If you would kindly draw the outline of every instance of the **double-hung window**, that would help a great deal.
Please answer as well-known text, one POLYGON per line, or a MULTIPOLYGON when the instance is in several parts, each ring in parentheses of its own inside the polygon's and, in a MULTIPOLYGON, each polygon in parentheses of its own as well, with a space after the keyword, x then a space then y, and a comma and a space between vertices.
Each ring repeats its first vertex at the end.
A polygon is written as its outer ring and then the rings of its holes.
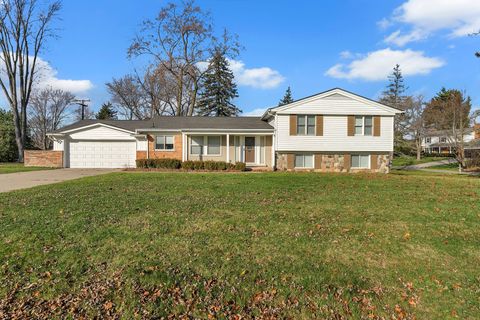
POLYGON ((173 136, 163 135, 159 135, 161 136, 156 136, 155 145, 155 150, 159 150, 168 151, 174 150, 174 138, 173 136))
POLYGON ((373 130, 373 117, 371 116, 355 116, 355 135, 357 135, 372 136, 373 130))
POLYGON ((193 155, 201 155, 203 154, 204 138, 203 136, 192 136, 191 139, 191 148, 190 153, 193 155))
POLYGON ((221 137, 219 136, 208 136, 207 139, 207 155, 220 155, 221 151, 220 153, 221 137))
POLYGON ((298 168, 313 168, 314 166, 313 154, 296 154, 295 157, 295 167, 298 168))
POLYGON ((447 142, 447 138, 445 137, 441 137, 440 139, 440 143, 446 143, 447 142))
POLYGON ((192 136, 191 140, 190 153, 193 155, 221 155, 221 136, 192 136))
POLYGON ((367 169, 370 168, 370 157, 369 155, 353 154, 351 157, 351 168, 367 169))
POLYGON ((309 115, 297 115, 297 135, 315 135, 315 116, 309 115))
POLYGON ((431 137, 426 137, 425 139, 425 143, 430 144, 431 142, 431 137))

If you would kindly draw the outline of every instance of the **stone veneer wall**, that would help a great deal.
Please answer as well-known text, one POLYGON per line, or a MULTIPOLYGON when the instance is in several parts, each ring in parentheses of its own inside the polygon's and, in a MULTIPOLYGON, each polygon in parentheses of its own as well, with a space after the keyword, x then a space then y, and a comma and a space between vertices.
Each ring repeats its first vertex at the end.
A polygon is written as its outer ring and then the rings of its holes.
MULTIPOLYGON (((364 170, 366 169, 351 169, 349 161, 351 161, 349 156, 344 154, 314 154, 315 169, 296 169, 303 171, 307 170, 319 172, 360 172, 364 171, 383 173, 389 173, 391 154, 386 154, 372 153, 372 157, 376 157, 376 165, 372 164, 372 169, 364 170)), ((283 170, 294 171, 291 158, 289 165, 289 155, 285 153, 277 153, 277 170, 283 170)), ((290 157, 294 157, 294 154, 291 154, 290 157)))
POLYGON ((41 150, 24 150, 24 165, 30 167, 50 167, 59 168, 63 167, 63 151, 41 150))

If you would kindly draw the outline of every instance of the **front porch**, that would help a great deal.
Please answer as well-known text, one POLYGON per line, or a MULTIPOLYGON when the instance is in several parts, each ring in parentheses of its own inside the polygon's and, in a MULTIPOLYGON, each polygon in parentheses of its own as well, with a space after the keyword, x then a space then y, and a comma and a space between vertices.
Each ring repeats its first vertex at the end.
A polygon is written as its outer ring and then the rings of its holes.
POLYGON ((182 161, 196 160, 209 161, 224 161, 229 163, 244 162, 249 168, 264 168, 273 169, 274 163, 274 155, 272 146, 273 142, 273 133, 267 133, 235 134, 225 133, 182 133, 183 146, 182 161))

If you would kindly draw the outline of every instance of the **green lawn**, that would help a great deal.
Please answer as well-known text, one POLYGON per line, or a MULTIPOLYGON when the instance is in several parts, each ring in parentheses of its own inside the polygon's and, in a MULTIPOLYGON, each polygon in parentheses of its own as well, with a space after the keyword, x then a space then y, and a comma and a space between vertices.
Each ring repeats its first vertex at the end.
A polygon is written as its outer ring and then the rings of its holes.
POLYGON ((0 174, 12 173, 19 172, 38 171, 39 170, 49 170, 53 168, 39 167, 26 167, 21 163, 0 163, 0 174))
POLYGON ((416 157, 406 156, 402 156, 400 157, 394 157, 392 164, 394 166, 405 166, 419 164, 436 161, 445 160, 450 158, 447 157, 441 157, 427 156, 423 157, 419 160, 416 159, 416 157))
POLYGON ((68 318, 73 316, 139 318, 188 316, 194 318, 241 316, 245 317, 354 319, 383 317, 387 319, 476 319, 480 313, 480 179, 460 176, 417 175, 410 173, 383 175, 347 175, 300 173, 239 173, 235 174, 169 173, 115 173, 0 195, 0 314, 9 319, 23 310, 23 317, 68 318))

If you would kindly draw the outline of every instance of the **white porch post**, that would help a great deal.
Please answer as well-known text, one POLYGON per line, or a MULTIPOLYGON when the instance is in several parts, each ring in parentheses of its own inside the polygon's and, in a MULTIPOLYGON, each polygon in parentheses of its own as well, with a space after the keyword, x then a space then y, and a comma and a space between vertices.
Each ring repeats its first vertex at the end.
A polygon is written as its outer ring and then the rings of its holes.
POLYGON ((227 133, 226 138, 226 162, 229 163, 230 163, 230 134, 227 133))
POLYGON ((187 137, 185 133, 182 133, 182 162, 186 161, 187 159, 188 146, 187 145, 187 137))
POLYGON ((272 170, 275 170, 276 166, 275 154, 275 134, 273 134, 272 137, 272 142, 271 151, 272 149, 271 162, 272 170))

